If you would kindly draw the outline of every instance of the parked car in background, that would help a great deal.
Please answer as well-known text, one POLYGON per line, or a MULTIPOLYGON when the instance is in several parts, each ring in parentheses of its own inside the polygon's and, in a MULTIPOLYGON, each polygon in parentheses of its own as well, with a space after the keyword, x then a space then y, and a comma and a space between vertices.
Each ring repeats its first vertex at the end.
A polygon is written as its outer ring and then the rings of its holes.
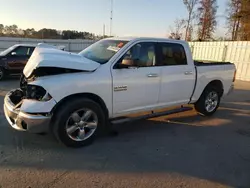
POLYGON ((4 79, 6 76, 13 75, 21 74, 25 66, 33 52, 37 44, 16 44, 1 52, 0 55, 0 80, 4 79))
POLYGON ((65 46, 60 45, 58 46, 47 44, 41 43, 37 43, 39 44, 17 44, 10 47, 4 51, 0 52, 0 80, 1 80, 8 76, 17 75, 21 75, 23 70, 25 66, 32 54, 37 45, 50 48, 54 47, 56 48, 64 51, 65 50, 65 46))
POLYGON ((147 118, 187 111, 193 109, 182 105, 193 104, 197 112, 206 116, 210 116, 215 113, 223 96, 228 95, 233 88, 236 70, 235 65, 229 62, 209 63, 194 61, 188 43, 180 40, 172 40, 157 38, 107 38, 99 41, 91 45, 78 54, 71 53, 56 49, 38 46, 35 50, 24 69, 20 87, 11 91, 5 96, 4 105, 5 116, 11 126, 18 131, 26 131, 34 133, 41 133, 52 131, 59 141, 70 147, 81 147, 92 143, 100 130, 108 129, 109 125, 133 120, 129 115, 134 115, 143 112, 147 115, 135 117, 136 119, 147 118), (172 110, 164 112, 158 112, 169 107, 177 107, 172 110))

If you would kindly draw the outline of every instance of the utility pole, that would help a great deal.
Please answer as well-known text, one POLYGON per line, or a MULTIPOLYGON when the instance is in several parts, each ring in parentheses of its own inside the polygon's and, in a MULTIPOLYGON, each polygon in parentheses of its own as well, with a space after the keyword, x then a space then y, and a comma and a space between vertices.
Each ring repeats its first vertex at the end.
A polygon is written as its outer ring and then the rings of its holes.
POLYGON ((103 37, 105 37, 105 23, 103 26, 103 37))
POLYGON ((112 36, 112 28, 113 14, 113 0, 111 0, 111 9, 110 22, 110 36, 112 36))

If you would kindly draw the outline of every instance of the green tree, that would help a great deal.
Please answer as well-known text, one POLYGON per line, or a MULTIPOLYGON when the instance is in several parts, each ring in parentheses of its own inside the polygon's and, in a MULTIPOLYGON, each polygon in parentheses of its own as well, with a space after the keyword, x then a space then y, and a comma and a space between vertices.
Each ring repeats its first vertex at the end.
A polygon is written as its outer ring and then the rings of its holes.
POLYGON ((16 25, 8 25, 4 26, 3 24, 0 24, 0 36, 13 37, 19 37, 32 38, 51 39, 92 39, 94 40, 98 37, 94 34, 89 32, 83 31, 85 32, 81 32, 73 30, 64 30, 62 31, 54 29, 46 28, 41 29, 38 31, 37 32, 34 28, 22 29, 18 28, 18 26, 16 25))
POLYGON ((57 30, 53 29, 44 28, 40 30, 36 33, 36 35, 37 37, 43 39, 57 39, 61 38, 61 37, 57 30))
POLYGON ((30 28, 23 30, 23 37, 28 38, 34 38, 37 34, 37 33, 34 28, 30 28))
POLYGON ((12 25, 8 26, 5 26, 4 31, 4 33, 8 36, 13 36, 14 37, 18 35, 18 26, 16 25, 12 25))

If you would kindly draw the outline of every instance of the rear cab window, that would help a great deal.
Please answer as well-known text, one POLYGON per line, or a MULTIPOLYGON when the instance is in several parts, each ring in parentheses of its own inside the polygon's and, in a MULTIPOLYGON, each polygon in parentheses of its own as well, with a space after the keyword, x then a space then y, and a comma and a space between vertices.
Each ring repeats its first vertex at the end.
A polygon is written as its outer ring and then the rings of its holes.
POLYGON ((160 43, 159 48, 159 60, 157 63, 158 66, 171 66, 186 65, 188 64, 187 61, 186 53, 184 48, 183 45, 175 43, 160 43))

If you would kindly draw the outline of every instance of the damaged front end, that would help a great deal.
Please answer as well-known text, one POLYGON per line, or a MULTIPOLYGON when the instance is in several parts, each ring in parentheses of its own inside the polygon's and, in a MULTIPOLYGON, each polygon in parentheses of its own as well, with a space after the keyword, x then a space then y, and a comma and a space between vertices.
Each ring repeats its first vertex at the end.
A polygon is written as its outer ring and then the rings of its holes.
POLYGON ((48 131, 51 118, 51 111, 56 104, 56 101, 52 97, 43 87, 29 84, 32 80, 36 79, 33 77, 28 79, 21 75, 20 84, 20 88, 12 90, 6 94, 4 101, 4 110, 5 116, 11 126, 15 129, 19 131, 28 131, 34 133, 43 133, 48 131))
POLYGON ((74 54, 52 48, 44 47, 43 45, 39 45, 34 51, 28 61, 23 71, 20 81, 20 88, 11 91, 6 94, 4 101, 4 110, 6 118, 11 126, 16 130, 27 131, 35 133, 40 133, 47 132, 50 122, 52 114, 53 109, 57 103, 47 90, 43 86, 42 81, 38 85, 35 84, 39 77, 52 77, 56 75, 63 74, 76 74, 82 72, 92 72, 99 68, 100 64, 85 58, 77 54, 74 54))
POLYGON ((20 87, 25 98, 29 99, 33 99, 41 101, 45 101, 50 99, 51 97, 42 87, 29 84, 28 83, 36 80, 37 78, 47 76, 52 76, 62 74, 76 73, 83 72, 92 72, 90 71, 89 71, 73 69, 58 67, 37 67, 37 68, 33 70, 29 77, 26 78, 24 74, 21 75, 20 82, 20 87))
POLYGON ((6 94, 4 101, 4 110, 5 116, 12 128, 13 128, 19 131, 28 131, 34 133, 43 133, 48 131, 49 126, 51 118, 50 110, 51 110, 56 103, 55 101, 51 100, 50 100, 46 102, 42 102, 34 100, 28 100, 24 93, 21 89, 11 90, 8 94, 6 94), (44 112, 43 109, 47 109, 44 112))
POLYGON ((20 79, 20 88, 11 91, 6 94, 4 102, 4 110, 6 118, 11 126, 15 129, 21 131, 28 131, 34 133, 43 133, 48 131, 51 118, 52 114, 52 110, 56 104, 56 102, 49 93, 48 91, 41 86, 37 85, 34 85, 31 83, 40 77, 71 73, 83 72, 83 70, 79 70, 51 67, 39 67, 33 71, 28 78, 23 74, 20 79))

